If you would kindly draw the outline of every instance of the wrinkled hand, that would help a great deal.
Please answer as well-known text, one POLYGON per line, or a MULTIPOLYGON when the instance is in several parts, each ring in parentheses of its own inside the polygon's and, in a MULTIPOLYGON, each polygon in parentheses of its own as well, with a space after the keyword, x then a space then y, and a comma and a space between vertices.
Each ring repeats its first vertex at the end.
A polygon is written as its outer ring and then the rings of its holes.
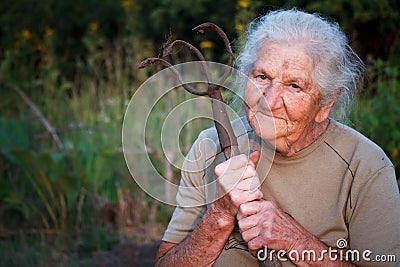
POLYGON ((319 242, 314 236, 292 218, 281 210, 277 206, 274 202, 264 200, 260 200, 242 204, 239 209, 237 216, 240 231, 243 238, 248 244, 249 249, 254 253, 257 250, 266 246, 277 251, 282 250, 289 252, 294 249, 301 250, 301 248, 308 245, 312 247, 315 245, 309 242, 319 242))
POLYGON ((260 182, 256 170, 256 165, 260 157, 260 151, 256 151, 247 156, 243 154, 235 156, 224 162, 216 166, 215 171, 217 186, 217 201, 214 202, 214 207, 228 216, 235 218, 241 204, 261 199, 263 195, 260 189, 260 182))

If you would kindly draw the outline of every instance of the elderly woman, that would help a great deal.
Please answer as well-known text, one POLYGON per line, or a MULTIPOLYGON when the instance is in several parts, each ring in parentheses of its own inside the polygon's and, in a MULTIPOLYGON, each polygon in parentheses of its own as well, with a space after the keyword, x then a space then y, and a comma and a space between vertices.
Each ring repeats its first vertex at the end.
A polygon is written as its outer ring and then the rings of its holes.
POLYGON ((233 124, 242 154, 224 162, 222 152, 213 153, 211 148, 203 140, 218 140, 214 128, 204 131, 193 146, 188 156, 192 165, 205 166, 199 170, 182 172, 181 186, 177 196, 178 204, 187 202, 189 207, 178 206, 165 233, 156 260, 158 266, 258 266, 259 262, 274 253, 283 266, 351 266, 355 264, 365 266, 391 266, 400 260, 400 199, 393 166, 385 154, 378 146, 356 131, 330 118, 332 111, 342 111, 350 102, 364 68, 363 64, 349 46, 346 38, 337 25, 318 16, 295 10, 282 10, 269 13, 250 25, 245 45, 238 61, 238 67, 248 78, 244 91, 246 109, 245 130, 241 129, 237 120, 233 124), (209 192, 203 186, 216 180, 214 195, 218 196, 212 203, 208 203, 209 192), (271 158, 271 151, 276 152, 275 156, 271 158))

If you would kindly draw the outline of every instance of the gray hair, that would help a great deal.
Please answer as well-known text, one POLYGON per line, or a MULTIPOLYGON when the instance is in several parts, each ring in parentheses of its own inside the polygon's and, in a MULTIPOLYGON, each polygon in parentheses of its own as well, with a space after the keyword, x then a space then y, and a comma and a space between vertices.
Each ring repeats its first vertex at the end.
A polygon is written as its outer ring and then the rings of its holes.
MULTIPOLYGON (((310 14, 294 9, 289 10, 284 10, 272 11, 249 24, 243 49, 236 61, 237 68, 244 74, 249 75, 256 61, 260 48, 267 43, 298 42, 306 43, 306 51, 312 60, 314 68, 311 74, 312 80, 320 89, 320 105, 323 106, 329 104, 332 100, 336 100, 333 109, 333 114, 339 119, 346 119, 346 114, 352 105, 357 88, 361 82, 365 67, 363 62, 356 54, 349 45, 346 35, 341 31, 338 24, 327 20, 316 14, 310 14)), ((244 81, 238 80, 240 88, 244 88, 244 81)))

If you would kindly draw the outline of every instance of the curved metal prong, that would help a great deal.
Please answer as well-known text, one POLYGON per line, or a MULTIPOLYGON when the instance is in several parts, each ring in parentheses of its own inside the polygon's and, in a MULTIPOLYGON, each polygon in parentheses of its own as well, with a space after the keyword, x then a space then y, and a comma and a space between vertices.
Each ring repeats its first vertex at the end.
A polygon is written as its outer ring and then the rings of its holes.
POLYGON ((158 58, 147 58, 139 64, 138 68, 141 69, 147 67, 149 65, 154 64, 163 66, 169 68, 167 67, 173 66, 170 63, 162 59, 158 58))
POLYGON ((147 59, 143 61, 139 64, 138 68, 143 68, 151 64, 155 64, 160 65, 167 68, 171 68, 171 69, 175 74, 182 85, 186 91, 195 95, 202 96, 208 95, 208 91, 200 91, 195 89, 184 82, 183 82, 182 78, 180 74, 174 66, 168 62, 160 58, 147 58, 147 59))
MULTIPOLYGON (((204 28, 208 28, 214 31, 215 32, 222 38, 229 56, 229 60, 227 64, 230 67, 232 67, 233 63, 233 54, 231 46, 228 38, 224 31, 218 26, 215 24, 210 22, 206 22, 195 27, 195 28, 192 29, 201 33, 204 33, 204 28)), ((225 82, 229 75, 231 68, 228 68, 227 68, 222 78, 219 83, 219 84, 223 84, 225 82)))
POLYGON ((203 55, 200 50, 199 50, 194 46, 188 42, 181 40, 176 40, 167 46, 166 46, 163 52, 163 57, 165 57, 171 54, 174 46, 182 46, 187 48, 195 54, 201 62, 204 70, 205 71, 208 83, 210 83, 210 77, 207 65, 205 61, 206 61, 203 55))

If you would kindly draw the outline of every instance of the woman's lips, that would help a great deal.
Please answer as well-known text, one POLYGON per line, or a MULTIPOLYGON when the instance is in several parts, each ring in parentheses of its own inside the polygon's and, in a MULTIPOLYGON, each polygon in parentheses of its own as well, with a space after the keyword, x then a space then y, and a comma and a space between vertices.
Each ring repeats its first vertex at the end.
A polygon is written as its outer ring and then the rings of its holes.
POLYGON ((268 105, 265 101, 264 99, 260 99, 257 104, 255 108, 254 109, 255 113, 259 112, 260 113, 265 116, 270 117, 277 120, 285 120, 285 117, 274 114, 273 113, 270 109, 268 105))
POLYGON ((258 112, 260 114, 263 116, 268 117, 275 120, 282 120, 286 121, 285 117, 273 114, 270 110, 259 106, 256 106, 252 108, 251 109, 250 105, 246 105, 247 111, 248 114, 250 118, 256 117, 258 112))
POLYGON ((272 114, 269 112, 267 112, 260 110, 258 112, 265 116, 270 117, 277 120, 285 120, 283 117, 272 114))

